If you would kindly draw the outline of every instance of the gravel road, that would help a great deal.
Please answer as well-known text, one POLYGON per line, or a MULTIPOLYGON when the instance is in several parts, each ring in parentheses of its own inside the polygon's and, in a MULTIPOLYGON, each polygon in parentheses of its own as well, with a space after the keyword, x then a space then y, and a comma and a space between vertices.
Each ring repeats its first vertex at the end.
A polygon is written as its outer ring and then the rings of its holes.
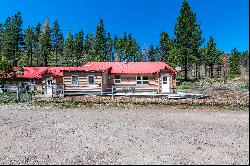
POLYGON ((29 108, 14 106, 2 105, 0 108, 0 164, 148 164, 249 164, 249 112, 240 111, 234 112, 235 111, 183 110, 128 109, 108 108, 53 109, 29 108))

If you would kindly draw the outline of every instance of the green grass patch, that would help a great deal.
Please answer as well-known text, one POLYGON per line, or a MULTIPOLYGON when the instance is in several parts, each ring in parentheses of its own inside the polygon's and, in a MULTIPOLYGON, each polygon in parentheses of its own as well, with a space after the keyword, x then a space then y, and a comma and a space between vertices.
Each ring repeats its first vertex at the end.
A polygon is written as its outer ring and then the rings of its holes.
POLYGON ((246 84, 241 84, 240 87, 241 90, 249 90, 249 83, 244 83, 246 84))
POLYGON ((191 82, 184 82, 177 88, 182 89, 184 90, 185 89, 191 89, 193 87, 193 83, 191 82))
POLYGON ((224 82, 224 78, 214 78, 214 81, 219 82, 224 82))
POLYGON ((227 79, 232 80, 240 76, 241 75, 235 74, 228 74, 226 75, 227 79))

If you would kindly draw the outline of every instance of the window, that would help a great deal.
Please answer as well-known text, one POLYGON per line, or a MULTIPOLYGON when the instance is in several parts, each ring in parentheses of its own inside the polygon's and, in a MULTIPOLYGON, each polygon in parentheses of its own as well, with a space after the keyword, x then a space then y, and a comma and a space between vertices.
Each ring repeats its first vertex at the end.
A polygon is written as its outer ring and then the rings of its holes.
POLYGON ((137 76, 136 81, 137 79, 137 84, 149 84, 149 82, 148 77, 142 76, 137 76))
POLYGON ((161 78, 163 78, 162 82, 164 83, 162 84, 168 84, 168 79, 165 75, 164 77, 161 78))
POLYGON ((78 85, 78 76, 73 76, 72 75, 71 80, 72 85, 78 85))
POLYGON ((114 84, 120 84, 121 82, 121 76, 119 75, 115 75, 114 84))
POLYGON ((89 75, 88 78, 88 83, 89 85, 93 85, 94 83, 94 76, 93 75, 89 75))

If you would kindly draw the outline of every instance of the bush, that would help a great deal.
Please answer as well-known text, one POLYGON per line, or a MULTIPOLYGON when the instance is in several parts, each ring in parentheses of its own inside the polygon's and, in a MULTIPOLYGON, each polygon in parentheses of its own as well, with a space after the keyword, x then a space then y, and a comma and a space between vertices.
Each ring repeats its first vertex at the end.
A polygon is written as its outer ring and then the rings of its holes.
POLYGON ((223 82, 224 80, 224 78, 214 78, 214 81, 219 82, 223 82))
POLYGON ((226 77, 230 80, 232 80, 238 77, 240 75, 236 74, 227 74, 226 77))
POLYGON ((183 82, 180 86, 179 88, 182 89, 191 89, 193 87, 193 83, 189 82, 183 82))
POLYGON ((240 87, 240 89, 245 90, 249 90, 249 83, 244 83, 246 84, 241 84, 240 87))

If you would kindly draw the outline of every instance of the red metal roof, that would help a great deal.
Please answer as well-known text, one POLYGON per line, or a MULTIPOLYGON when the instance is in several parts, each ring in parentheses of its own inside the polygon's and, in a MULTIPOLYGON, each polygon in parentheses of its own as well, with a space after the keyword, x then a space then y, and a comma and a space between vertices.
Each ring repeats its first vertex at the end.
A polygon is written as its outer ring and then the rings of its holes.
POLYGON ((177 74, 176 70, 175 70, 167 64, 163 62, 129 62, 125 63, 121 62, 90 62, 86 64, 89 65, 93 67, 97 67, 108 66, 112 67, 111 72, 113 74, 151 74, 158 73, 163 70, 165 69, 169 70, 172 74, 177 74))
POLYGON ((61 70, 66 71, 99 71, 101 72, 106 71, 112 68, 111 67, 111 66, 106 64, 102 65, 88 65, 88 64, 83 66, 77 67, 67 67, 61 70))
MULTIPOLYGON (((38 78, 38 79, 42 78, 43 74, 48 73, 49 73, 55 76, 63 76, 63 71, 102 71, 100 72, 106 71, 111 69, 111 73, 114 74, 151 74, 158 73, 163 70, 165 69, 169 70, 172 74, 176 74, 177 72, 172 68, 170 66, 163 62, 129 62, 125 63, 121 62, 89 62, 88 64, 80 67, 25 67, 23 68, 24 70, 23 74, 19 75, 15 75, 19 78, 38 78)), ((7 77, 13 77, 14 75, 15 74, 11 74, 7 77)), ((15 68, 16 71, 19 68, 15 68)))
POLYGON ((67 67, 49 67, 47 71, 47 73, 49 73, 55 76, 63 76, 63 71, 61 71, 67 67))
MULTIPOLYGON (((19 75, 16 75, 17 78, 35 78, 39 79, 42 78, 43 74, 48 73, 52 74, 54 76, 63 76, 63 71, 105 71, 111 68, 110 66, 94 66, 84 65, 86 66, 76 67, 23 67, 23 74, 19 75)), ((14 76, 14 72, 13 74, 10 74, 10 77, 12 77, 14 76)), ((19 68, 15 68, 16 72, 18 69, 19 68)))
MULTIPOLYGON (((42 78, 43 74, 48 73, 52 74, 54 76, 63 76, 63 72, 62 71, 63 67, 23 67, 23 74, 19 75, 16 75, 17 78, 38 78, 38 79, 42 78)), ((17 70, 18 70, 18 68, 14 69, 17 70)))
POLYGON ((19 78, 42 78, 42 75, 47 71, 48 67, 24 67, 23 70, 23 74, 19 75, 16 76, 19 78))

